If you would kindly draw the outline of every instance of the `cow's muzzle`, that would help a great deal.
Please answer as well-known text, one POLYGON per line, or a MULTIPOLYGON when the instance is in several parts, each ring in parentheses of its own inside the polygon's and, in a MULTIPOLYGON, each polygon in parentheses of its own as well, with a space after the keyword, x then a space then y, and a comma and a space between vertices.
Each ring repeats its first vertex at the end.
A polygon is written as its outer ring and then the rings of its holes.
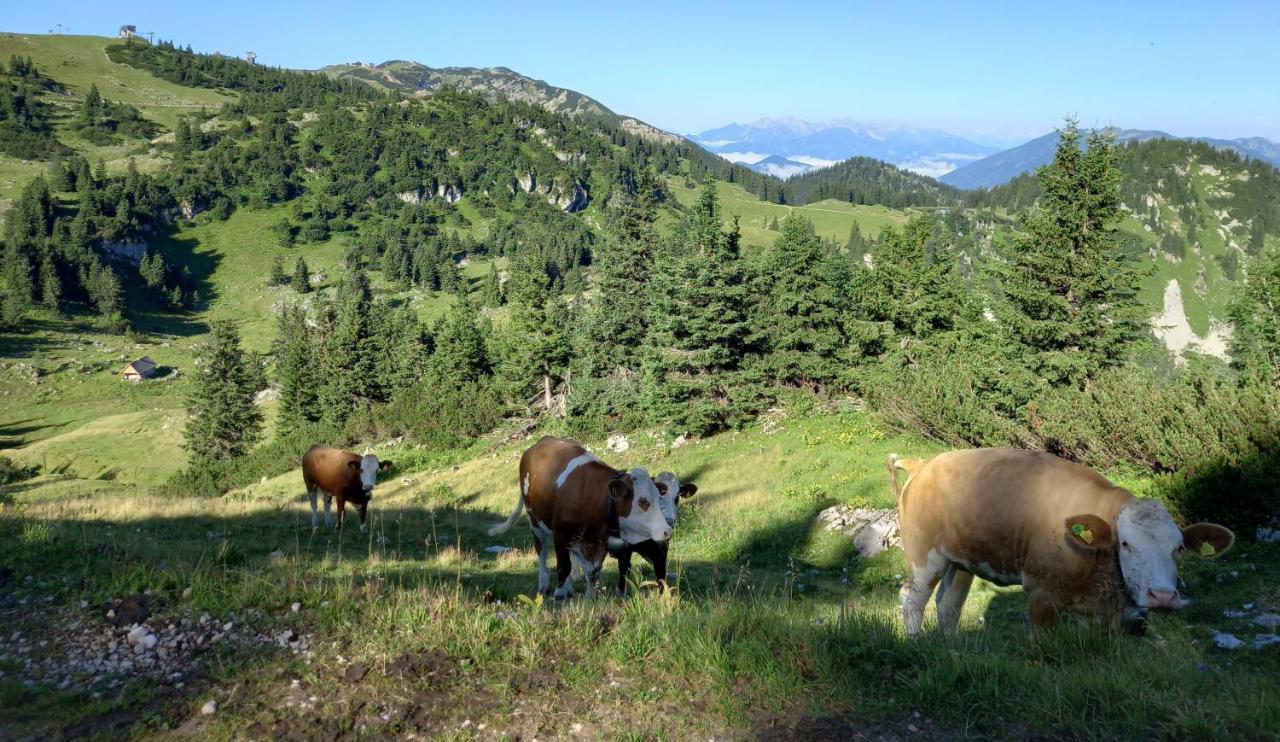
POLYGON ((1147 589, 1143 603, 1142 608, 1152 610, 1178 610, 1186 606, 1189 602, 1181 598, 1177 590, 1147 589))

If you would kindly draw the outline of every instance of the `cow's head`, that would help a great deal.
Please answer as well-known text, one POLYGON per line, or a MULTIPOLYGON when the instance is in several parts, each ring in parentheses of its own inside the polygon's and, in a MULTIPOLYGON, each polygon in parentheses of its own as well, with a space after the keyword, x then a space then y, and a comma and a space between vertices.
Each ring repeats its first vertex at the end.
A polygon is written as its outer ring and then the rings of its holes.
POLYGON ((627 472, 621 472, 609 482, 609 496, 613 499, 615 512, 618 517, 620 535, 625 542, 635 544, 650 540, 661 543, 669 540, 673 530, 664 516, 661 501, 661 493, 645 469, 637 468, 627 472))
POLYGON ((362 491, 366 499, 370 497, 375 486, 378 472, 389 468, 393 465, 392 461, 381 461, 374 455, 366 454, 357 461, 351 461, 348 465, 359 477, 362 491))
POLYGON ((693 496, 697 491, 697 484, 690 483, 682 484, 672 472, 662 472, 652 479, 661 494, 660 503, 664 517, 669 525, 674 529, 676 518, 676 507, 678 500, 693 496))
POLYGON ((1116 523, 1116 536, 1120 567, 1129 596, 1139 610, 1156 609, 1180 609, 1188 603, 1178 595, 1177 558, 1188 552, 1204 557, 1214 557, 1228 550, 1234 544, 1234 533, 1218 524, 1200 523, 1179 530, 1164 506, 1157 501, 1132 499, 1121 508, 1116 523))

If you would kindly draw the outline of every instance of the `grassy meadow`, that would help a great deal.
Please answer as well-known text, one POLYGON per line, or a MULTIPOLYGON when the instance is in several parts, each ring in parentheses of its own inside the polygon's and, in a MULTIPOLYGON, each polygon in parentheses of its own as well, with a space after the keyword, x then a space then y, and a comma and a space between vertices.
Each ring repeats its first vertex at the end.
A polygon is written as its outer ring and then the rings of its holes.
MULTIPOLYGON (((203 613, 262 637, 290 631, 312 639, 305 652, 263 642, 217 643, 201 655, 203 671, 176 681, 129 680, 109 690, 74 681, 66 689, 22 686, 12 646, 0 655, 0 736, 35 737, 67 730, 126 729, 139 738, 172 731, 203 737, 420 735, 448 739, 559 737, 663 739, 931 734, 964 737, 1265 737, 1280 725, 1280 665, 1274 650, 1215 650, 1213 628, 1250 636, 1248 618, 1224 619, 1223 610, 1280 609, 1280 593, 1267 575, 1280 558, 1280 546, 1243 545, 1217 562, 1188 561, 1182 570, 1195 605, 1178 616, 1154 616, 1146 638, 1102 636, 1067 625, 1034 639, 1027 634, 1020 591, 975 585, 956 638, 902 639, 896 593, 903 570, 900 551, 858 559, 845 538, 826 532, 814 516, 829 504, 892 505, 882 458, 891 451, 927 456, 935 445, 881 434, 866 413, 777 410, 760 426, 675 448, 665 436, 632 435, 630 451, 606 457, 613 463, 671 470, 700 489, 681 509, 672 555, 679 587, 665 596, 642 584, 626 598, 530 601, 537 577, 530 539, 522 524, 498 540, 483 533, 514 504, 516 460, 528 441, 443 452, 396 444, 374 450, 398 463, 375 494, 369 533, 313 531, 297 470, 215 499, 157 498, 144 490, 43 475, 12 494, 0 515, 0 561, 9 583, 0 609, 12 631, 57 637, 75 620, 100 626, 106 602, 149 590, 157 629, 203 613), (60 610, 36 616, 20 608, 43 600, 60 610), (200 708, 212 699, 219 711, 205 717, 200 708)), ((31 648, 32 654, 57 655, 55 643, 31 648)), ((613 585, 617 571, 610 560, 601 581, 613 585)))

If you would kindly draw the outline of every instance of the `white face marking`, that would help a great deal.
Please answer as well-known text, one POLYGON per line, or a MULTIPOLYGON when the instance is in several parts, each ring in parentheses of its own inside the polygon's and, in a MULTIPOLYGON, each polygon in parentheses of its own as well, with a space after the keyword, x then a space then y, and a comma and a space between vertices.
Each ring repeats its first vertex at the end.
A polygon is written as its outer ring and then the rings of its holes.
POLYGON ((370 492, 376 484, 376 480, 379 469, 379 461, 377 457, 373 455, 366 455, 361 458, 359 467, 361 483, 365 492, 370 492))
POLYGON ((592 462, 599 461, 599 459, 589 452, 581 454, 570 461, 568 463, 558 476, 555 485, 557 490, 563 486, 569 477, 576 469, 585 464, 592 462))
MULTIPOLYGON (((1155 599, 1149 591, 1153 591, 1155 595, 1176 595, 1178 574, 1175 553, 1182 546, 1183 536, 1162 504, 1153 500, 1132 500, 1123 506, 1117 518, 1117 530, 1120 565, 1126 587, 1135 604, 1141 608, 1150 607, 1155 599)), ((1181 607, 1181 599, 1175 598, 1175 604, 1161 607, 1181 607)))
POLYGON ((649 540, 663 542, 671 539, 672 527, 668 525, 660 503, 660 493, 645 469, 637 468, 630 471, 633 485, 633 497, 630 513, 625 517, 619 517, 620 534, 627 543, 638 543, 649 540))

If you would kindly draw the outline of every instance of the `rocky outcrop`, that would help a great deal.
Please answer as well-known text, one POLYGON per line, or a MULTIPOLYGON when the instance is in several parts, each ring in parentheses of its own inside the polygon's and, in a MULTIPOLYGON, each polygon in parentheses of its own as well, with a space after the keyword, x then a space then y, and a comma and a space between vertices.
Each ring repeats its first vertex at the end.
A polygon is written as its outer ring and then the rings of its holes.
POLYGON ((418 190, 411 190, 402 192, 396 194, 398 199, 405 203, 416 205, 420 203, 422 199, 422 193, 418 190))
POLYGON ((179 210, 184 218, 190 220, 200 213, 204 211, 203 207, 196 204, 191 200, 187 199, 179 203, 179 210))
POLYGON ((819 520, 825 523, 828 531, 837 532, 849 537, 860 556, 871 557, 899 544, 899 534, 896 510, 863 508, 845 504, 824 509, 818 516, 819 520))
POLYGON ((447 203, 454 204, 461 200, 463 194, 462 189, 451 185, 447 186, 440 184, 436 187, 434 196, 444 199, 447 203))
POLYGON ((585 189, 579 183, 575 183, 567 190, 557 191, 547 196, 549 202, 556 206, 566 213, 572 213, 583 210, 587 205, 588 199, 585 189))
POLYGON ((143 240, 114 240, 104 241, 99 248, 103 255, 112 260, 124 262, 136 267, 140 266, 142 259, 146 256, 147 245, 143 240))

